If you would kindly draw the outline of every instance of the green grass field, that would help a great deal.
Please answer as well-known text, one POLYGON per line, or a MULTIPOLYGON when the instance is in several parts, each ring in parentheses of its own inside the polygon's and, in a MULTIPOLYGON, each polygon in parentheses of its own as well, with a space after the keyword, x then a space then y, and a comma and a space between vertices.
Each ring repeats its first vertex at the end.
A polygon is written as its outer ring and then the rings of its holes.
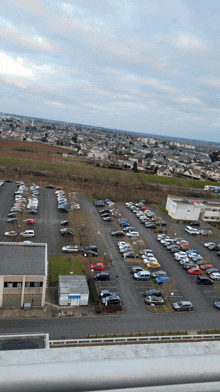
POLYGON ((83 275, 81 261, 76 259, 72 256, 61 256, 57 257, 49 257, 50 280, 50 286, 56 286, 58 285, 58 281, 59 275, 70 275, 70 271, 73 270, 73 275, 83 275))

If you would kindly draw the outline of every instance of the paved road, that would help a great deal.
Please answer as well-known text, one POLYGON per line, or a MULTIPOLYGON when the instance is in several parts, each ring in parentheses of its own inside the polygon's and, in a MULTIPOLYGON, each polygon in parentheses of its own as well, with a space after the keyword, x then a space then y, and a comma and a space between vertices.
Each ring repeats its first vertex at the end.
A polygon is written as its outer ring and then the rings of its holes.
MULTIPOLYGON (((115 264, 109 268, 112 280, 102 287, 112 288, 121 295, 125 310, 120 316, 102 316, 56 319, 32 320, 1 320, 0 325, 0 333, 42 332, 49 333, 51 339, 78 338, 96 334, 136 332, 191 329, 210 328, 219 328, 219 312, 212 307, 207 299, 192 280, 180 267, 156 240, 154 234, 150 234, 140 223, 131 211, 122 206, 120 207, 131 223, 140 230, 148 245, 154 249, 155 254, 168 271, 176 276, 177 287, 182 297, 188 295, 187 299, 196 298, 195 313, 179 314, 155 314, 146 309, 144 302, 139 293, 138 287, 132 279, 127 266, 121 258, 116 247, 116 240, 111 237, 110 232, 116 227, 111 223, 103 223, 98 211, 86 196, 78 195, 79 201, 83 210, 87 211, 94 223, 92 235, 101 251, 110 254, 115 264)), ((39 201, 39 214, 37 215, 38 225, 36 223, 36 239, 48 243, 49 254, 60 251, 59 221, 63 215, 59 215, 53 190, 41 189, 39 201)), ((0 229, 1 241, 6 239, 1 235, 5 232, 6 216, 13 202, 13 190, 14 184, 5 184, 0 193, 1 200, 0 207, 0 229)), ((197 240, 190 238, 191 242, 197 240)))

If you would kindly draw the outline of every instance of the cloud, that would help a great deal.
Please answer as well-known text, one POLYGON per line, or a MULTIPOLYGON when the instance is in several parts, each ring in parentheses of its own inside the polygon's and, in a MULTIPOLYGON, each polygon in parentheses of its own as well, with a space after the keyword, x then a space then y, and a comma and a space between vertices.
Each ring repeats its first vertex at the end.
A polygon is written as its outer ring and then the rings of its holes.
POLYGON ((2 38, 4 39, 8 39, 16 43, 20 44, 24 46, 28 46, 35 49, 46 51, 50 51, 51 47, 49 43, 44 39, 39 36, 31 36, 25 35, 20 33, 18 29, 13 26, 10 22, 7 22, 3 24, 5 25, 0 26, 0 33, 2 38))
POLYGON ((22 78, 30 80, 34 80, 44 74, 48 75, 49 74, 54 74, 55 72, 51 66, 45 65, 37 65, 23 57, 14 57, 7 54, 3 52, 0 52, 0 72, 2 76, 7 76, 7 80, 9 80, 9 77, 14 78, 14 77, 18 78, 22 78))
POLYGON ((183 52, 202 52, 207 50, 208 48, 208 46, 206 42, 195 36, 192 36, 188 34, 184 33, 180 33, 179 35, 174 38, 170 39, 170 43, 180 51, 183 52))
POLYGON ((173 97, 172 102, 177 103, 186 104, 201 105, 202 103, 200 99, 194 98, 182 97, 184 98, 174 98, 173 97))
POLYGON ((199 81, 203 84, 210 85, 208 86, 220 87, 220 78, 210 77, 202 77, 204 78, 199 78, 199 81))
POLYGON ((141 85, 150 86, 154 88, 163 92, 174 93, 176 90, 177 89, 166 84, 161 81, 151 78, 143 78, 136 76, 125 76, 120 78, 122 79, 120 80, 127 82, 136 83, 141 85))

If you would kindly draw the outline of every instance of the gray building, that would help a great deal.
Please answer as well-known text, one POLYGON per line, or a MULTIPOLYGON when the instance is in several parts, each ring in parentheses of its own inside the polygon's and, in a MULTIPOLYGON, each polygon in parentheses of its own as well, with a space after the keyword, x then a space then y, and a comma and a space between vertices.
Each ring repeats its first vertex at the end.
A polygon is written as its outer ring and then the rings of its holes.
POLYGON ((0 244, 0 307, 12 307, 16 306, 21 307, 25 304, 29 304, 32 306, 45 306, 45 300, 47 280, 47 244, 28 244, 4 242, 0 244))
POLYGON ((63 275, 59 276, 59 287, 58 291, 59 303, 60 306, 68 306, 66 305, 75 306, 88 305, 89 295, 89 290, 86 278, 84 275, 63 275))

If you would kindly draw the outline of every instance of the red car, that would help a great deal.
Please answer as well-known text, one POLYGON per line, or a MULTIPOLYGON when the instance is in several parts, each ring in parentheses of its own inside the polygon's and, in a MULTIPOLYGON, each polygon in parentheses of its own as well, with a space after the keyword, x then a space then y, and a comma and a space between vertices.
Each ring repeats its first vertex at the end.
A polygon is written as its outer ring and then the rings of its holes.
POLYGON ((33 219, 27 219, 22 222, 29 224, 34 224, 35 223, 33 219))
POLYGON ((57 187, 56 190, 63 190, 63 187, 57 187))
POLYGON ((205 272, 205 270, 213 268, 214 267, 210 264, 204 264, 206 265, 202 265, 200 266, 201 270, 204 270, 205 272))
POLYGON ((190 274, 197 275, 201 274, 201 270, 197 267, 195 267, 193 268, 188 270, 189 275, 190 274))
POLYGON ((95 264, 91 264, 90 267, 91 269, 96 270, 105 270, 105 265, 104 267, 103 263, 97 263, 95 264))

